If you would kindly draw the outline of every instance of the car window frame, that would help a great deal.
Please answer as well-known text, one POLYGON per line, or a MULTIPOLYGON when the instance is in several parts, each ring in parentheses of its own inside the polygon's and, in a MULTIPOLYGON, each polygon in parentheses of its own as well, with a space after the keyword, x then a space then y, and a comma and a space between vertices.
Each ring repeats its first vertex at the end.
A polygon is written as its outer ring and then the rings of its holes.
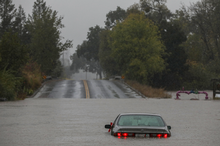
MULTIPOLYGON (((148 116, 159 117, 163 123, 163 126, 155 126, 158 127, 166 127, 166 124, 162 117, 158 115, 140 115, 142 114, 138 115, 139 114, 135 115, 137 114, 133 114, 129 115, 120 115, 120 117, 117 116, 116 120, 114 122, 114 126, 116 121, 117 119, 117 121, 116 125, 124 127, 123 125, 119 125, 120 118, 123 116, 148 116)), ((133 126, 136 127, 140 127, 138 126, 133 126)), ((153 126, 148 126, 151 127, 155 127, 153 126)))

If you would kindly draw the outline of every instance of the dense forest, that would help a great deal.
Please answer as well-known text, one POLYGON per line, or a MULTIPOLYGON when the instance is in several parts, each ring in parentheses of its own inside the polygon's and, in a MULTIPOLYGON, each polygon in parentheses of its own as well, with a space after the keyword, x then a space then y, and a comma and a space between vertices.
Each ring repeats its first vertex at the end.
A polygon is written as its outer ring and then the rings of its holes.
POLYGON ((61 63, 59 60, 60 56, 64 50, 72 47, 72 40, 67 40, 63 43, 61 34, 61 30, 64 26, 62 22, 63 17, 58 17, 58 12, 51 9, 50 7, 46 6, 46 2, 43 0, 35 0, 33 7, 32 14, 27 17, 21 5, 19 8, 15 8, 12 0, 0 0, 0 98, 4 98, 10 100, 24 99, 27 95, 31 95, 41 84, 43 80, 43 76, 49 75, 58 77, 62 72, 62 68, 61 63))
POLYGON ((211 86, 211 78, 220 78, 220 46, 219 42, 220 32, 220 0, 201 0, 188 6, 183 5, 173 14, 166 5, 166 0, 140 0, 140 2, 131 6, 126 11, 118 6, 116 10, 108 12, 106 16, 105 27, 103 28, 97 25, 90 28, 86 40, 77 46, 77 50, 73 57, 73 62, 71 68, 78 69, 81 67, 76 64, 85 64, 85 59, 87 62, 94 61, 97 65, 96 71, 100 74, 103 72, 107 78, 114 75, 124 75, 125 79, 137 81, 142 84, 158 88, 164 88, 170 90, 179 89, 183 87, 190 89, 209 89, 211 86))

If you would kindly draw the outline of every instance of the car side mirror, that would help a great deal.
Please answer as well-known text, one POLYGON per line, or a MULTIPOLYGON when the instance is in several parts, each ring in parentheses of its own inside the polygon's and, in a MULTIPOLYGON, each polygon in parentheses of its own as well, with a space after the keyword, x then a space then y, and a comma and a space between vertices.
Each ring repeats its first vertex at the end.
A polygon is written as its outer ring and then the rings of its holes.
POLYGON ((171 130, 171 126, 167 126, 168 129, 171 130))
POLYGON ((111 125, 105 125, 106 130, 107 129, 110 129, 111 127, 111 125))

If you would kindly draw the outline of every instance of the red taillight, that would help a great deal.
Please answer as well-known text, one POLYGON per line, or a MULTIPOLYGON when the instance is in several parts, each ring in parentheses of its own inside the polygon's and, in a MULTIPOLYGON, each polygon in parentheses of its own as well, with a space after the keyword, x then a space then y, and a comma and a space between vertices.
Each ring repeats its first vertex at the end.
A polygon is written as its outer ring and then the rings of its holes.
POLYGON ((123 137, 121 136, 125 137, 128 137, 130 135, 127 133, 117 133, 118 138, 119 137, 123 137))
POLYGON ((129 136, 128 135, 128 133, 123 133, 122 135, 125 137, 129 136))
POLYGON ((150 137, 154 137, 163 138, 161 137, 165 138, 168 138, 169 135, 167 134, 150 134, 150 137))
POLYGON ((164 134, 164 138, 167 138, 168 136, 168 134, 164 134))

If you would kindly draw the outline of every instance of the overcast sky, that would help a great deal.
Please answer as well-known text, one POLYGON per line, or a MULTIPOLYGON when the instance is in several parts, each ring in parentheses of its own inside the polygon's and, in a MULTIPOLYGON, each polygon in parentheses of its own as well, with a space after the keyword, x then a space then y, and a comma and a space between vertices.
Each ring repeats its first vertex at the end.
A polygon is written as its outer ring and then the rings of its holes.
MULTIPOLYGON (((58 11, 58 15, 60 16, 64 16, 63 23, 66 27, 61 30, 62 32, 62 36, 66 39, 73 40, 74 47, 69 50, 70 54, 74 53, 77 45, 82 43, 83 40, 86 40, 88 29, 93 26, 98 25, 102 27, 104 26, 104 22, 106 18, 106 15, 109 11, 116 10, 117 6, 119 6, 124 9, 126 9, 130 6, 134 4, 139 2, 139 0, 43 0, 46 1, 47 6, 51 6, 52 9, 58 11)), ((181 3, 182 3, 188 6, 189 6, 191 2, 192 4, 200 0, 167 0, 167 4, 168 8, 169 9, 173 12, 181 7, 181 3)), ((24 9, 26 15, 31 14, 34 3, 37 0, 12 0, 16 7, 17 9, 20 4, 24 9)))

